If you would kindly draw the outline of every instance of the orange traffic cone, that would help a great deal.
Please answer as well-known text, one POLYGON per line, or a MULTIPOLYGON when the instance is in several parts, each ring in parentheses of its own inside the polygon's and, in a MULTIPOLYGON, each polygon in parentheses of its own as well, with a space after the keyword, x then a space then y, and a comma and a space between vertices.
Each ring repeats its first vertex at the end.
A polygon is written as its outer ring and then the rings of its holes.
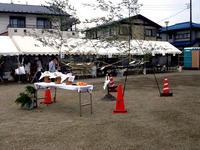
POLYGON ((109 100, 113 101, 117 99, 112 95, 110 93, 109 83, 110 81, 108 74, 106 74, 105 80, 103 88, 104 88, 104 91, 107 87, 107 91, 108 93, 101 99, 104 100, 109 100))
POLYGON ((112 75, 110 73, 109 81, 110 79, 109 86, 109 92, 117 92, 117 87, 114 83, 112 75))
POLYGON ((51 99, 51 92, 49 88, 45 89, 45 90, 43 103, 47 104, 51 104, 53 101, 51 99))
POLYGON ((168 80, 166 76, 165 78, 164 81, 164 85, 163 92, 159 95, 162 96, 172 96, 174 94, 169 91, 168 83, 168 80))
POLYGON ((122 91, 122 85, 120 84, 118 84, 118 91, 117 95, 116 106, 115 110, 113 110, 113 114, 118 113, 127 113, 127 110, 125 109, 123 96, 122 91))

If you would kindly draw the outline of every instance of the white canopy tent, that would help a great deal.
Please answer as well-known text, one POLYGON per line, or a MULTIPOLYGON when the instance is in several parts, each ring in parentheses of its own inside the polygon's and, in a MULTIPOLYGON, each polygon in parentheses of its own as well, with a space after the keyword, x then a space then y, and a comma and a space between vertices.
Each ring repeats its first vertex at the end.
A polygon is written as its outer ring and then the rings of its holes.
MULTIPOLYGON (((156 54, 163 54, 161 55, 171 54, 175 55, 176 54, 181 54, 182 52, 178 49, 172 45, 168 42, 162 41, 155 41, 139 40, 131 40, 130 43, 130 54, 133 55, 139 55, 152 54, 154 56, 156 54)), ((126 43, 124 43, 125 46, 123 50, 124 50, 125 53, 129 53, 129 46, 127 41, 126 43)))
MULTIPOLYGON (((67 49, 66 47, 65 52, 69 53, 68 54, 74 55, 78 54, 76 55, 93 55, 97 54, 96 48, 93 45, 89 40, 83 39, 77 39, 71 38, 67 40, 67 43, 64 43, 67 45, 67 49)), ((62 49, 63 51, 63 48, 62 49)))
POLYGON ((7 56, 12 56, 19 55, 19 51, 18 50, 14 44, 9 36, 0 36, 0 55, 7 56))
POLYGON ((41 42, 37 40, 33 37, 29 36, 12 36, 12 39, 17 48, 18 48, 20 56, 21 55, 58 55, 59 53, 59 51, 49 46, 45 45, 41 42))
MULTIPOLYGON (((13 36, 12 39, 15 45, 18 49, 20 55, 57 55, 61 52, 68 55, 127 55, 129 52, 129 45, 130 47, 130 54, 133 55, 139 55, 152 54, 153 56, 156 54, 163 54, 161 55, 171 54, 175 55, 176 54, 181 54, 181 51, 179 50, 168 42, 160 41, 135 40, 131 40, 130 43, 127 41, 109 41, 111 42, 96 40, 86 39, 74 38, 64 39, 64 42, 61 48, 59 49, 54 46, 51 47, 47 45, 45 45, 41 42, 30 36, 13 36)), ((58 39, 56 42, 59 43, 58 39)))
POLYGON ((162 54, 163 56, 167 54, 173 54, 173 55, 177 54, 181 54, 182 52, 178 49, 168 42, 162 41, 143 41, 144 44, 142 45, 143 47, 141 48, 146 49, 146 53, 151 53, 153 55, 158 54, 162 54))
POLYGON ((120 53, 120 52, 114 44, 113 46, 113 43, 103 41, 102 43, 100 40, 81 39, 79 39, 71 38, 64 41, 66 41, 61 49, 61 51, 67 54, 76 55, 107 55, 111 53, 115 55, 119 55, 120 53))
MULTIPOLYGON (((86 54, 95 55, 127 55, 129 52, 129 42, 127 41, 113 41, 109 42, 97 40, 82 39, 78 39, 70 38, 72 39, 67 39, 66 42, 62 48, 61 51, 67 54, 71 54, 72 55, 76 54, 81 55, 88 55, 86 54)), ((151 55, 160 54, 164 55, 167 54, 173 54, 173 55, 177 54, 181 54, 181 51, 172 45, 168 42, 161 41, 157 41, 137 40, 131 40, 130 43, 130 54, 133 55, 138 55, 153 54, 151 55)))

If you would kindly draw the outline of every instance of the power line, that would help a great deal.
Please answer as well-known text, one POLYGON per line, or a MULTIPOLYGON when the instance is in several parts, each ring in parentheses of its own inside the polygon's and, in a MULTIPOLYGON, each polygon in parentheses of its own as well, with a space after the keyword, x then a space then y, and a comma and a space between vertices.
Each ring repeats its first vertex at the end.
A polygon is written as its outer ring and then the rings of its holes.
POLYGON ((173 17, 183 12, 189 8, 186 8, 168 17, 161 20, 156 23, 158 23, 173 17))
POLYGON ((184 4, 178 4, 176 5, 142 5, 141 10, 161 10, 166 9, 164 10, 178 9, 182 9, 186 7, 187 5, 188 4, 182 5, 184 4))
POLYGON ((187 5, 187 3, 185 4, 180 4, 166 5, 146 5, 142 4, 142 6, 147 7, 176 7, 183 6, 187 5))
POLYGON ((161 10, 165 11, 170 10, 175 10, 179 9, 179 10, 184 8, 144 8, 146 9, 143 8, 139 10, 144 11, 163 11, 161 10))

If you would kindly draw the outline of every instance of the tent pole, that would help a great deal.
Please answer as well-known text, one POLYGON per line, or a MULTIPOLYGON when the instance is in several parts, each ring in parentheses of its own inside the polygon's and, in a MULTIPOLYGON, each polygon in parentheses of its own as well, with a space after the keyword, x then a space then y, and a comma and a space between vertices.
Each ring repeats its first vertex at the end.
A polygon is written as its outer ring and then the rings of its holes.
POLYGON ((19 69, 20 65, 20 61, 19 60, 20 56, 18 55, 17 61, 18 59, 18 66, 17 64, 18 68, 18 72, 19 71, 18 75, 18 79, 19 79, 17 83, 21 84, 22 83, 20 77, 20 67, 19 69))
POLYGON ((159 93, 160 94, 161 94, 160 87, 159 87, 157 79, 155 74, 154 67, 153 69, 153 73, 156 83, 159 93))

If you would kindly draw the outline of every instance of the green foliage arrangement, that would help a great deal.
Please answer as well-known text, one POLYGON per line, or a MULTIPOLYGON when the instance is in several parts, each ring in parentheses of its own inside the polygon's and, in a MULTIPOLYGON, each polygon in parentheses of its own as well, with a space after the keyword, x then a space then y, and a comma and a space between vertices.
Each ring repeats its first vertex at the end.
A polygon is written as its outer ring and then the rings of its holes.
POLYGON ((26 86, 25 88, 25 92, 22 92, 18 95, 20 96, 16 98, 15 103, 20 104, 21 104, 21 107, 26 107, 28 109, 32 109, 33 107, 33 100, 36 90, 34 87, 30 86, 26 86))

